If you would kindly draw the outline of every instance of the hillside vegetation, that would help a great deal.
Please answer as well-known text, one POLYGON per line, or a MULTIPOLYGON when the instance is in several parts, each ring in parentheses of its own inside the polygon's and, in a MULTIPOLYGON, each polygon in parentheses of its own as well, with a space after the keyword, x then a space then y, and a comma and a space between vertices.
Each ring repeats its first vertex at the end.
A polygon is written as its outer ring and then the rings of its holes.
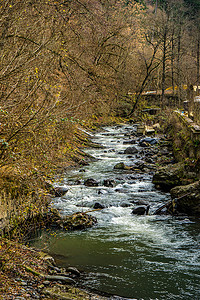
POLYGON ((179 1, 145 1, 85 0, 36 0, 0 0, 0 173, 0 196, 1 218, 16 222, 16 218, 24 218, 28 215, 37 213, 39 206, 41 212, 46 206, 48 190, 45 181, 55 175, 58 171, 74 163, 83 163, 83 157, 80 148, 88 144, 87 138, 80 129, 91 128, 96 125, 114 121, 115 117, 130 117, 137 116, 137 110, 146 104, 142 102, 140 96, 145 89, 162 90, 161 100, 157 105, 165 106, 164 90, 170 86, 174 93, 178 93, 179 104, 184 100, 183 85, 199 84, 199 44, 200 38, 198 20, 189 2, 179 1))

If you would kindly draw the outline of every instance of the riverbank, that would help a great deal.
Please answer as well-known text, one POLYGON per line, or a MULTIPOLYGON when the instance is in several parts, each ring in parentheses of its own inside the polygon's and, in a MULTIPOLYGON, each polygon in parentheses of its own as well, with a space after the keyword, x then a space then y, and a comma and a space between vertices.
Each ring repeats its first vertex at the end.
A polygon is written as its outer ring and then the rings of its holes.
POLYGON ((190 295, 191 299, 197 297, 198 291, 196 284, 198 280, 195 275, 198 271, 198 243, 196 239, 199 231, 199 223, 193 218, 189 218, 186 214, 175 217, 170 214, 154 214, 158 207, 170 201, 170 194, 156 188, 152 183, 152 177, 160 162, 173 166, 172 149, 167 149, 171 142, 159 135, 153 138, 159 139, 159 144, 148 145, 142 136, 136 136, 137 124, 125 124, 118 126, 108 126, 94 134, 93 140, 104 147, 85 149, 87 153, 93 155, 96 159, 88 165, 68 172, 59 185, 68 187, 68 191, 64 196, 54 198, 54 205, 64 216, 80 211, 84 212, 94 210, 94 207, 102 207, 97 211, 90 213, 97 218, 98 222, 96 226, 84 231, 65 232, 61 231, 42 232, 41 236, 34 240, 32 246, 42 249, 46 245, 51 255, 55 258, 57 264, 61 267, 65 267, 69 265, 76 266, 81 272, 79 283, 86 287, 132 299, 157 299, 190 295), (135 214, 137 208, 144 208, 146 212, 149 205, 149 213, 135 214), (186 279, 184 274, 188 274, 186 279))
MULTIPOLYGON (((62 299, 104 299, 106 298, 79 289, 74 286, 62 285, 59 280, 48 282, 45 277, 53 273, 56 274, 56 270, 52 271, 48 261, 42 257, 38 251, 29 248, 24 245, 25 239, 36 230, 47 227, 55 221, 57 227, 63 226, 63 221, 52 209, 50 205, 52 198, 63 193, 60 189, 55 189, 52 182, 56 179, 61 179, 64 172, 78 166, 83 166, 88 164, 92 160, 91 156, 81 150, 86 147, 97 146, 89 140, 92 134, 88 132, 98 128, 103 122, 92 121, 86 128, 80 126, 76 128, 74 138, 67 142, 68 148, 61 158, 55 162, 56 166, 53 170, 47 163, 46 169, 28 169, 19 164, 0 167, 1 202, 0 221, 0 230, 1 234, 0 241, 0 280, 1 284, 0 291, 0 299, 53 299, 62 297, 62 299)), ((90 227, 95 220, 86 215, 81 215, 81 219, 77 214, 77 218, 73 216, 73 222, 70 220, 65 220, 65 230, 74 228, 79 229, 90 227)), ((116 122, 119 120, 111 118, 108 123, 116 122)), ((54 268, 58 271, 58 267, 54 268)))
POLYGON ((65 299, 69 300, 76 299, 84 300, 88 299, 93 300, 103 300, 108 298, 101 296, 88 292, 76 287, 75 282, 75 278, 80 275, 75 268, 63 269, 56 268, 53 258, 42 252, 34 250, 16 242, 1 238, 0 243, 0 299, 5 300, 9 300, 13 299, 17 300, 34 299, 65 299))
MULTIPOLYGON (((136 143, 138 143, 140 139, 140 147, 142 147, 141 152, 136 154, 140 156, 140 160, 142 157, 143 161, 144 162, 134 165, 136 166, 130 166, 130 164, 129 164, 126 169, 126 165, 124 162, 124 169, 119 170, 116 172, 124 172, 128 174, 134 174, 132 173, 137 174, 136 179, 138 175, 139 176, 142 176, 139 174, 152 173, 157 167, 162 165, 166 165, 170 164, 173 165, 173 159, 172 150, 173 149, 169 150, 169 147, 173 146, 171 144, 171 140, 167 141, 166 138, 162 139, 161 137, 161 141, 159 150, 157 149, 148 142, 151 140, 145 140, 141 141, 143 137, 139 138, 135 138, 132 134, 131 126, 127 125, 127 133, 125 133, 125 140, 123 141, 124 145, 126 151, 124 153, 127 157, 132 158, 130 157, 134 154, 129 152, 134 150, 129 148, 134 148, 133 141, 134 139, 136 143), (131 147, 130 146, 131 143, 131 147)), ((47 284, 46 289, 47 293, 62 293, 60 289, 65 288, 56 283, 51 282, 47 284)), ((86 295, 90 295, 87 297, 91 297, 90 293, 86 294, 83 296, 80 294, 83 293, 73 288, 73 292, 69 297, 72 297, 68 299, 73 299, 72 296, 76 299, 87 299, 86 295), (81 297, 85 297, 86 298, 79 298, 81 297), (75 295, 72 294, 75 293, 75 295)), ((35 268, 31 268, 31 264, 30 262, 30 266, 28 262, 28 268, 25 268, 25 272, 23 269, 19 269, 19 272, 18 272, 18 268, 16 273, 21 273, 24 274, 28 282, 28 279, 29 273, 33 274, 34 273, 30 272, 31 269, 35 272, 35 268)), ((32 264, 36 266, 37 266, 38 262, 42 266, 44 267, 43 271, 48 277, 49 273, 49 266, 45 261, 45 264, 43 260, 41 261, 36 260, 36 262, 32 264)), ((38 290, 38 285, 34 287, 35 289, 35 293, 37 290, 39 298, 40 297, 52 297, 52 294, 50 295, 46 295, 44 291, 45 286, 41 287, 44 289, 38 290)), ((32 260, 34 261, 37 256, 37 260, 38 259, 37 254, 39 252, 26 248, 27 253, 32 253, 32 260)), ((33 275, 36 276, 34 280, 36 280, 40 286, 39 282, 48 281, 45 277, 39 276, 39 278, 37 273, 33 275)), ((23 290, 21 283, 20 285, 20 281, 16 280, 16 283, 14 280, 14 283, 10 282, 11 287, 12 286, 16 286, 15 285, 19 287, 19 289, 23 290)), ((16 252, 23 253, 24 246, 22 246, 22 249, 15 250, 11 253, 9 257, 13 257, 16 252)), ((8 245, 8 250, 6 250, 7 248, 2 244, 3 253, 9 253, 11 248, 8 245)), ((19 266, 21 267, 21 262, 16 261, 14 265, 14 269, 19 266)), ((3 277, 6 273, 6 277, 9 273, 9 267, 8 268, 8 273, 6 269, 3 272, 3 277)), ((60 269, 56 267, 57 269, 56 273, 54 274, 59 275, 60 273, 60 269), (58 269, 59 270, 58 274, 57 273, 58 269)), ((120 193, 123 193, 123 188, 116 192, 120 193)), ((34 284, 28 284, 28 291, 30 287, 30 286, 34 286, 34 284)), ((85 171, 83 169, 88 167, 87 166, 83 167, 83 165, 81 171, 85 171)), ((93 294, 93 296, 92 297, 102 297, 93 294)), ((67 291, 68 294, 70 289, 70 288, 68 286, 67 291)), ((104 132, 105 136, 109 134, 110 133, 104 132)), ((103 153, 107 151, 106 149, 104 150, 102 149, 103 153)), ((29 261, 28 254, 27 257, 26 261, 29 261)), ((133 182, 133 178, 131 179, 131 175, 129 175, 131 180, 133 182)), ((64 272, 64 276, 69 275, 64 272)), ((11 277, 13 278, 13 274, 16 272, 13 272, 11 277)), ((91 298, 94 299, 100 299, 102 298, 91 298)), ((108 153, 112 150, 108 149, 108 153)), ((122 205, 126 205, 129 203, 125 203, 122 205)), ((9 282, 9 277, 7 277, 8 281, 6 282, 9 282)), ((64 290, 65 294, 66 292, 66 287, 64 290)), ((55 296, 55 294, 53 297, 61 297, 59 296, 55 296)), ((6 244, 10 244, 7 241, 6 244)), ((18 247, 17 243, 15 247, 18 247)), ((36 267, 36 272, 40 273, 38 272, 36 267)), ((23 280, 23 275, 21 279, 23 280)), ((5 293, 4 295, 4 300, 5 298, 5 293)), ((8 295, 9 297, 12 295, 8 295)), ((13 298, 9 298, 7 299, 11 299, 13 298)), ((62 299, 66 299, 68 298, 64 298, 62 299)), ((121 156, 122 154, 119 153, 121 156)), ((66 294, 65 296, 68 297, 66 294)), ((5 279, 5 277, 2 278, 5 279)))

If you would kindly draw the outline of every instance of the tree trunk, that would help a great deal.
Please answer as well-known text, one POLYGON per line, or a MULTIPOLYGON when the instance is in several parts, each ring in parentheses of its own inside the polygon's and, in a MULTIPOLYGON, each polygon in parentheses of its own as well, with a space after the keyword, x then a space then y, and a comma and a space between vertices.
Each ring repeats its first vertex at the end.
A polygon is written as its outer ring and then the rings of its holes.
POLYGON ((180 62, 181 54, 180 55, 181 47, 181 26, 178 33, 178 46, 177 61, 177 74, 178 88, 177 93, 178 91, 178 105, 180 109, 181 103, 181 77, 180 70, 181 70, 180 66, 180 62))
POLYGON ((173 97, 175 94, 175 88, 174 73, 174 53, 175 55, 174 51, 175 53, 174 37, 174 26, 173 28, 171 42, 171 78, 173 93, 173 97))
POLYGON ((199 85, 200 87, 200 37, 198 34, 197 49, 197 92, 198 96, 200 92, 199 85))
POLYGON ((164 104, 165 100, 165 89, 166 73, 166 56, 167 40, 167 26, 165 26, 163 38, 163 51, 162 68, 162 87, 161 102, 161 106, 164 107, 165 103, 164 104))

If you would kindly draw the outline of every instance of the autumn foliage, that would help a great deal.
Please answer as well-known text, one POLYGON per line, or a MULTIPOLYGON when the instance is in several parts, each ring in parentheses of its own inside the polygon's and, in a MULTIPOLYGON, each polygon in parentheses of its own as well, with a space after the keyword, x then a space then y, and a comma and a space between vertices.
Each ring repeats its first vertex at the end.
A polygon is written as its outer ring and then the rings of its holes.
MULTIPOLYGON (((183 1, 168 1, 172 7, 168 11, 161 8, 156 12, 150 1, 143 1, 149 5, 145 6, 136 1, 110 0, 0 0, 0 143, 1 205, 5 207, 5 199, 9 199, 11 208, 20 194, 29 201, 28 207, 38 196, 38 191, 33 193, 42 182, 44 177, 50 176, 73 161, 81 163, 82 159, 80 146, 85 146, 87 142, 86 137, 81 133, 80 128, 91 126, 95 123, 103 121, 121 114, 126 115, 132 114, 141 103, 140 96, 144 90, 153 89, 164 89, 171 85, 173 89, 178 85, 178 91, 185 84, 195 83, 196 70, 199 77, 199 61, 196 57, 195 41, 190 48, 187 48, 187 41, 192 41, 191 28, 181 21, 184 14, 183 1)), ((42 184, 41 190, 45 190, 42 184)), ((199 34, 197 40, 199 45, 199 34)))

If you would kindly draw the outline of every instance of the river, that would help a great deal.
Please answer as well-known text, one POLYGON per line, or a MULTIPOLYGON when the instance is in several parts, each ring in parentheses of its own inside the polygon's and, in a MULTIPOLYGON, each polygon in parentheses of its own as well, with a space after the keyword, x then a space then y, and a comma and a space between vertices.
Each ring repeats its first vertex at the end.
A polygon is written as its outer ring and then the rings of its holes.
MULTIPOLYGON (((64 216, 75 212, 92 210, 95 203, 99 203, 106 207, 102 210, 91 212, 98 220, 97 225, 87 230, 70 232, 59 232, 45 231, 34 241, 34 247, 47 247, 49 252, 53 255, 60 266, 74 266, 83 271, 79 284, 89 288, 119 296, 128 299, 200 299, 200 251, 199 247, 200 235, 200 224, 198 220, 189 218, 187 216, 179 217, 152 214, 158 207, 170 199, 170 195, 156 189, 152 183, 152 173, 137 172, 113 169, 117 162, 122 162, 131 166, 136 161, 141 159, 142 152, 131 155, 124 154, 124 150, 130 145, 124 143, 131 131, 135 131, 137 127, 126 125, 105 127, 101 132, 94 134, 92 140, 102 145, 102 148, 92 148, 84 151, 98 159, 81 168, 68 171, 60 184, 69 187, 69 191, 64 196, 53 199, 53 204, 64 216), (136 205, 137 201, 143 201, 151 205, 149 215, 139 216, 131 214, 132 210, 136 205), (93 178, 101 184, 95 187, 87 187, 83 183, 86 178, 93 178), (104 179, 113 179, 116 183, 114 187, 107 187, 102 185, 104 179)), ((138 144, 136 144, 137 150, 142 151, 138 144)))

